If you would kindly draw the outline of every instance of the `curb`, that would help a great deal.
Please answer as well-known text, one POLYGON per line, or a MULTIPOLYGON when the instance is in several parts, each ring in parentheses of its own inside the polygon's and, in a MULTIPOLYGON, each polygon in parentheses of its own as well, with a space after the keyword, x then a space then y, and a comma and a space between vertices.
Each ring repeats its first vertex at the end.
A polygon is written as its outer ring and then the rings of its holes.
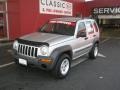
POLYGON ((0 47, 10 45, 12 45, 13 41, 13 40, 4 39, 0 39, 0 47))
POLYGON ((12 45, 13 43, 14 42, 11 42, 7 43, 0 43, 0 47, 7 46, 8 45, 12 45))

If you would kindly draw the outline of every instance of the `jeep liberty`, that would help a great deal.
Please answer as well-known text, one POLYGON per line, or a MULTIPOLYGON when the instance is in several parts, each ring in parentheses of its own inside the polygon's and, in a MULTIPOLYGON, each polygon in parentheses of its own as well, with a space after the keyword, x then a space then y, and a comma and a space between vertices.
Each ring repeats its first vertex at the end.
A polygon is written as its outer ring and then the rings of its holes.
POLYGON ((13 53, 15 60, 16 63, 19 64, 26 66, 36 66, 40 68, 41 69, 51 71, 55 77, 59 78, 63 78, 67 76, 70 70, 72 60, 75 60, 80 57, 87 54, 89 55, 89 58, 94 59, 96 58, 98 53, 99 39, 99 29, 97 24, 95 20, 91 19, 84 19, 72 17, 67 17, 63 18, 57 18, 49 20, 40 30, 34 33, 26 35, 15 40, 13 44, 13 49, 14 53, 13 53))

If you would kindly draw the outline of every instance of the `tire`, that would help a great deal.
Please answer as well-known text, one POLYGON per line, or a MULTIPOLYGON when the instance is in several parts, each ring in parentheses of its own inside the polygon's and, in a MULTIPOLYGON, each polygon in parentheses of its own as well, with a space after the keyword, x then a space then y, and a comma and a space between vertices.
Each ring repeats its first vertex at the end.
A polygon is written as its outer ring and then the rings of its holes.
POLYGON ((55 77, 60 79, 65 78, 68 74, 70 70, 71 60, 70 56, 66 54, 64 54, 60 56, 56 65, 52 71, 52 73, 55 77))
POLYGON ((98 48, 98 44, 97 43, 95 44, 94 45, 89 53, 89 58, 92 59, 96 59, 96 58, 98 54, 99 49, 98 48))

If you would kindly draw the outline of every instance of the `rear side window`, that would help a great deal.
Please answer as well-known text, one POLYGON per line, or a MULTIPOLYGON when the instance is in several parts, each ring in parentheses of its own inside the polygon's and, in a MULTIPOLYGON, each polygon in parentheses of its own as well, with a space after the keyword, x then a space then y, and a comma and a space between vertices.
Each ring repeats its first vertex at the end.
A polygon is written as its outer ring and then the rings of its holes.
POLYGON ((86 21, 86 26, 88 34, 90 34, 94 33, 94 29, 92 24, 91 21, 86 21))

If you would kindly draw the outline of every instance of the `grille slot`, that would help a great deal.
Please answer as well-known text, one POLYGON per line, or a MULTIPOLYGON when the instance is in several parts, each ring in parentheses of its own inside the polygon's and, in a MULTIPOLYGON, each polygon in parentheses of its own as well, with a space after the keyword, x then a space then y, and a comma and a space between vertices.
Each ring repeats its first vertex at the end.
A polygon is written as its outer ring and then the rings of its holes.
POLYGON ((33 57, 33 58, 37 57, 37 55, 38 47, 32 46, 21 44, 19 44, 18 51, 18 53, 26 56, 33 57))

